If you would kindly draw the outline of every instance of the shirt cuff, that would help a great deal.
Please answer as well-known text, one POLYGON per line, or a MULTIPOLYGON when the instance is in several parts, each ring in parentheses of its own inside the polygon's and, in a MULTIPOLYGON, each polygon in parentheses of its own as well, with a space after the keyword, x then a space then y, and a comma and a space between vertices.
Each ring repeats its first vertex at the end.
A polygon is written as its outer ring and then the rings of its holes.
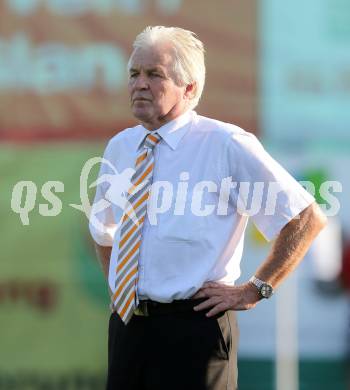
POLYGON ((97 244, 101 246, 109 247, 113 246, 115 231, 116 233, 116 226, 114 225, 108 226, 103 228, 103 230, 98 229, 94 227, 91 223, 89 223, 89 227, 90 233, 92 237, 97 244))

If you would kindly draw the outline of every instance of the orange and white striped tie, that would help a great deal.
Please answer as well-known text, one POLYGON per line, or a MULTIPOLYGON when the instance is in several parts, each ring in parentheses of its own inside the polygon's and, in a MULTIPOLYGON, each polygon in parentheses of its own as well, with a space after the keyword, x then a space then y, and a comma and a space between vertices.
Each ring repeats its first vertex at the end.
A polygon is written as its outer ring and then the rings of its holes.
POLYGON ((147 210, 147 203, 152 182, 153 177, 154 157, 153 149, 161 138, 158 133, 154 132, 147 135, 142 149, 136 160, 135 167, 135 172, 131 180, 134 185, 129 189, 128 200, 128 206, 122 221, 119 246, 119 251, 116 274, 115 291, 112 298, 112 304, 122 320, 126 324, 129 322, 139 302, 137 294, 138 270, 138 262, 140 249, 142 228, 145 218, 147 210), (142 187, 134 193, 135 187, 140 185, 142 187), (138 222, 138 226, 134 221, 138 222))

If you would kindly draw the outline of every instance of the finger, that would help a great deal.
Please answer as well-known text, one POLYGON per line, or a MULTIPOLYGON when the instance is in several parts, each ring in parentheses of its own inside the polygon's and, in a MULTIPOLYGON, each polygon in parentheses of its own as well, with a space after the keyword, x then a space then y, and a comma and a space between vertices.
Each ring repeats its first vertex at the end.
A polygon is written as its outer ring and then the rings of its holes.
POLYGON ((212 295, 213 290, 212 290, 208 288, 201 288, 196 294, 194 297, 199 298, 207 297, 211 297, 212 295))
POLYGON ((229 308, 223 303, 219 303, 219 304, 215 306, 205 314, 207 315, 205 316, 210 317, 215 316, 217 314, 227 310, 229 308))
POLYGON ((195 298, 195 299, 199 298, 203 298, 217 296, 221 295, 217 293, 219 292, 218 290, 213 288, 205 287, 206 288, 202 288, 191 298, 195 298))
POLYGON ((202 287, 203 288, 208 288, 206 287, 215 288, 222 286, 221 284, 220 286, 220 284, 216 282, 208 281, 209 282, 205 282, 202 287))
POLYGON ((220 297, 212 297, 208 299, 193 307, 194 310, 197 311, 203 310, 209 308, 210 308, 215 305, 219 303, 220 301, 220 297))
POLYGON ((204 294, 202 290, 198 290, 196 294, 191 297, 191 299, 195 299, 204 297, 204 294))

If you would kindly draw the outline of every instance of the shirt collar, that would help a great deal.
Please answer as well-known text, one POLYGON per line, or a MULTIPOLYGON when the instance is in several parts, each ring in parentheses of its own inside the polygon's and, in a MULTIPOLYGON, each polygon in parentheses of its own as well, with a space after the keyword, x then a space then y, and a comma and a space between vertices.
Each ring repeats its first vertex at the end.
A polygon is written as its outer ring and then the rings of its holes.
POLYGON ((156 130, 151 131, 146 129, 142 127, 143 131, 137 145, 137 149, 141 149, 140 148, 146 136, 154 131, 158 131, 157 132, 174 151, 183 137, 187 132, 190 128, 191 123, 193 118, 196 113, 190 110, 162 126, 156 130))

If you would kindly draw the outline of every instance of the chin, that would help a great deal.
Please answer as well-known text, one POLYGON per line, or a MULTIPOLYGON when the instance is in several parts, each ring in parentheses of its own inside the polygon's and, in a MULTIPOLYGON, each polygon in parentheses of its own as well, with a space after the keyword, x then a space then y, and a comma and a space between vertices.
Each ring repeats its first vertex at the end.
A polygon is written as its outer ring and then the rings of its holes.
POLYGON ((148 111, 140 108, 136 108, 134 107, 132 111, 133 114, 136 119, 143 121, 147 121, 147 119, 149 119, 151 115, 150 114, 148 111))

